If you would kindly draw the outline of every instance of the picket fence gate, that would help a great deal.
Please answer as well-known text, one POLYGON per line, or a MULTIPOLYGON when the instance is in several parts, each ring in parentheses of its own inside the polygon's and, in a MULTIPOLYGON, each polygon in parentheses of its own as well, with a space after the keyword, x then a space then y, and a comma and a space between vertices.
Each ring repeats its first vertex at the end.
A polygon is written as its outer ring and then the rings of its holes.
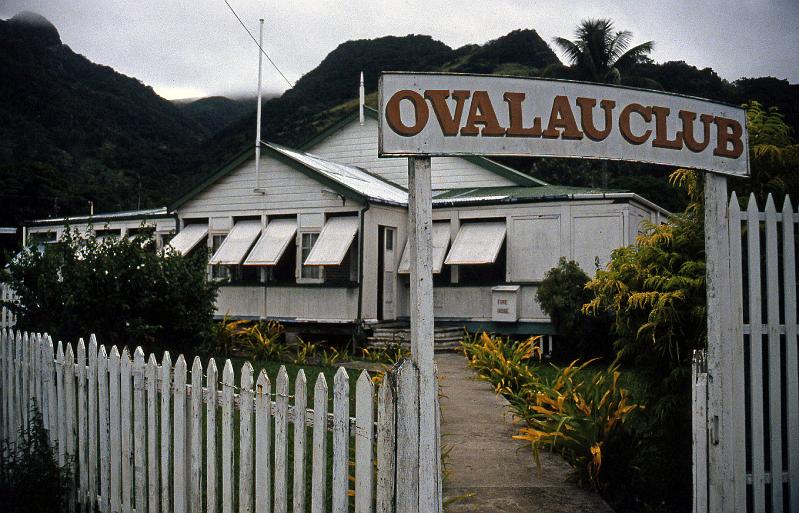
POLYGON ((729 309, 721 367, 729 371, 720 377, 724 384, 725 408, 715 412, 708 400, 714 377, 708 366, 704 350, 695 353, 693 367, 693 419, 694 513, 705 513, 713 509, 709 494, 728 489, 731 496, 726 499, 735 512, 772 513, 799 513, 799 363, 797 341, 796 233, 799 217, 787 195, 781 210, 777 210, 773 198, 769 194, 764 210, 760 211, 753 195, 749 198, 747 208, 743 211, 734 192, 727 208, 729 242, 729 309), (727 448, 732 465, 713 469, 708 454, 720 445, 727 448), (720 424, 729 426, 726 431, 719 429, 720 424), (722 440, 726 433, 730 440, 722 440))
POLYGON ((74 478, 70 500, 72 510, 122 513, 232 513, 303 512, 322 513, 328 510, 328 493, 334 513, 350 511, 351 448, 354 444, 354 513, 418 513, 418 487, 413 468, 418 465, 418 368, 408 359, 386 373, 377 393, 368 373, 363 370, 356 382, 355 417, 350 417, 349 378, 343 367, 336 372, 332 389, 332 412, 328 411, 329 390, 325 375, 320 373, 314 384, 313 409, 309 409, 305 372, 298 371, 292 397, 285 367, 281 367, 274 384, 264 370, 256 377, 249 362, 243 364, 238 385, 229 359, 220 373, 212 359, 204 370, 201 361, 195 357, 190 370, 182 354, 173 364, 167 351, 159 364, 152 354, 147 361, 140 347, 132 355, 113 346, 109 352, 91 336, 87 349, 81 339, 75 349, 59 342, 55 351, 50 336, 7 330, 0 331, 0 436, 14 444, 20 430, 31 423, 29 404, 37 403, 60 463, 72 462, 74 478), (332 445, 332 466, 328 468, 328 445, 332 445), (312 458, 310 469, 306 468, 307 450, 312 458), (310 477, 310 497, 306 497, 306 483, 310 477), (289 461, 290 429, 294 433, 289 461))

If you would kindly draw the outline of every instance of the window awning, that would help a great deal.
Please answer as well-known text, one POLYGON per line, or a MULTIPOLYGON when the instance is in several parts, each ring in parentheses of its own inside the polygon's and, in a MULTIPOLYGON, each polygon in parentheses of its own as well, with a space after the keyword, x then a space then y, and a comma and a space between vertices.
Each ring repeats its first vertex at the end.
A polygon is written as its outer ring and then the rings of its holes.
POLYGON ((303 265, 319 266, 340 265, 344 258, 357 233, 359 225, 359 217, 349 216, 347 217, 338 217, 330 218, 325 224, 316 242, 303 265))
POLYGON ((294 217, 293 219, 278 219, 271 221, 261 235, 258 241, 242 265, 273 266, 277 264, 292 239, 295 236, 297 228, 297 221, 294 217))
POLYGON ((446 258, 445 263, 449 265, 487 264, 495 262, 506 236, 506 223, 502 221, 494 221, 490 222, 471 222, 462 224, 458 233, 446 258))
MULTIPOLYGON (((450 240, 450 227, 449 222, 439 222, 433 224, 432 240, 433 248, 433 273, 437 274, 441 272, 450 240)), ((403 251, 398 271, 401 275, 410 273, 410 256, 409 241, 407 241, 403 251)))
POLYGON ((207 238, 208 230, 208 224, 190 224, 187 225, 171 239, 168 245, 174 249, 177 252, 184 255, 189 253, 200 241, 207 238))
POLYGON ((237 221, 214 255, 210 259, 209 264, 214 265, 239 265, 244 259, 246 255, 261 232, 262 226, 260 220, 237 221))

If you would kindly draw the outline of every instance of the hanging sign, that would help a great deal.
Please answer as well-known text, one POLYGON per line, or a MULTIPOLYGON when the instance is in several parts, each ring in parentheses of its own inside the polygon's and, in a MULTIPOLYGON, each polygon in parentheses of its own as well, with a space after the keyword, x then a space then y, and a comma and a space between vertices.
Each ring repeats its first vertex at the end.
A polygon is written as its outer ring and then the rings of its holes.
POLYGON ((568 157, 633 161, 699 169, 739 176, 749 175, 748 141, 745 111, 741 108, 696 98, 647 90, 580 82, 478 75, 386 72, 381 75, 379 89, 379 156, 385 157, 467 155, 568 157))

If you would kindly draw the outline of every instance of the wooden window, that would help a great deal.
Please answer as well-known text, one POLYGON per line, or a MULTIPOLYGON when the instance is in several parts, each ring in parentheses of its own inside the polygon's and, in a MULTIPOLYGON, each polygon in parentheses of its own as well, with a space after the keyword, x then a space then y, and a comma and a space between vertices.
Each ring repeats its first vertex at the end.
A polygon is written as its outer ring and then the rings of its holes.
MULTIPOLYGON (((211 265, 211 278, 217 280, 221 280, 229 278, 230 274, 228 267, 223 265, 211 265)), ((215 254, 221 246, 227 236, 226 234, 212 235, 211 255, 215 254)))
POLYGON ((324 281, 323 274, 323 270, 321 266, 310 266, 303 264, 310 254, 313 247, 316 243, 319 237, 319 232, 300 232, 299 237, 297 267, 298 265, 298 283, 321 283, 324 281))

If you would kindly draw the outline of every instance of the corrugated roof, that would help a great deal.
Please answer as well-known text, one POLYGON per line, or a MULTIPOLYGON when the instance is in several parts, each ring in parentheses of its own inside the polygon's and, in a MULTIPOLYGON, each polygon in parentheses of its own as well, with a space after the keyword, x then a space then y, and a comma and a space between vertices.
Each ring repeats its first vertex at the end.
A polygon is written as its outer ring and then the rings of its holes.
POLYGON ((547 185, 535 187, 523 187, 513 186, 453 189, 442 192, 434 196, 433 203, 438 205, 463 204, 483 202, 540 201, 570 199, 575 195, 595 195, 601 198, 605 194, 623 193, 629 191, 605 189, 547 185))
POLYGON ((168 216, 168 212, 166 207, 160 207, 158 208, 137 210, 95 214, 91 216, 74 216, 59 218, 48 218, 29 221, 32 224, 62 224, 68 222, 101 221, 131 219, 149 217, 168 216))
POLYGON ((407 191, 397 185, 392 184, 357 167, 331 162, 310 154, 300 152, 272 143, 266 143, 268 147, 295 161, 356 192, 370 200, 385 203, 400 205, 406 205, 408 200, 407 191))

